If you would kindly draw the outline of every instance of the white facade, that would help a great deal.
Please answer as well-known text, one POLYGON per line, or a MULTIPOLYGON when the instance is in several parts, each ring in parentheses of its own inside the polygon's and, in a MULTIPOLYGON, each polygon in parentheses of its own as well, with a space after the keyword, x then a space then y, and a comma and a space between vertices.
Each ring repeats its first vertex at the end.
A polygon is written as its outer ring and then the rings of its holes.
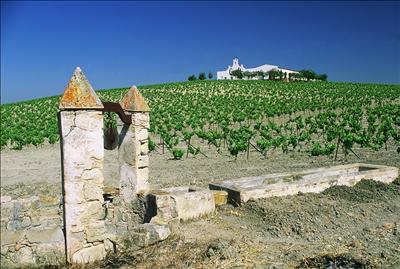
MULTIPOLYGON (((260 71, 264 72, 264 73, 274 69, 278 71, 282 71, 285 75, 286 72, 286 76, 287 78, 290 73, 300 73, 297 71, 291 70, 283 68, 281 68, 275 65, 271 65, 267 64, 257 67, 253 68, 246 68, 242 65, 239 65, 239 61, 238 58, 234 58, 232 66, 228 66, 227 70, 223 71, 217 71, 217 79, 220 80, 227 80, 236 79, 236 77, 231 75, 230 72, 239 69, 243 72, 255 72, 260 71)), ((252 79, 258 79, 257 77, 253 77, 252 79)), ((265 77, 266 79, 269 77, 265 77)))

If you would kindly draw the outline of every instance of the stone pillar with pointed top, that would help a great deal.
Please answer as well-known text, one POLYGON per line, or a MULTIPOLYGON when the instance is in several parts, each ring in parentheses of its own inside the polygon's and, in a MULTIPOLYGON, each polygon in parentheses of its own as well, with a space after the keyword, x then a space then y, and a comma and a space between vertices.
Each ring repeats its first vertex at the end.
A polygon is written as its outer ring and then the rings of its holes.
POLYGON ((149 176, 148 138, 149 120, 149 112, 150 110, 146 102, 135 86, 132 86, 131 88, 123 98, 120 103, 125 112, 131 115, 132 119, 132 125, 126 125, 122 128, 119 151, 120 177, 120 191, 122 199, 129 204, 138 194, 147 192, 149 188, 148 180, 149 176))
POLYGON ((102 111, 103 105, 79 67, 78 66, 69 82, 59 103, 59 122, 61 141, 62 172, 64 207, 64 221, 66 245, 66 253, 67 261, 71 263, 85 263, 105 258, 104 233, 105 235, 103 199, 103 164, 104 160, 103 137, 103 118, 102 111))

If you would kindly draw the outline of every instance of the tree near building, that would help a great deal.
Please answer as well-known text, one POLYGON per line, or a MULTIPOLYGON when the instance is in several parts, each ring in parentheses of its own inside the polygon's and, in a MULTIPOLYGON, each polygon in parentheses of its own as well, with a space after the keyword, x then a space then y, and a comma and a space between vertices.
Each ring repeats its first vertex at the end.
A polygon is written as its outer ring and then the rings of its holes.
POLYGON ((247 79, 251 79, 254 75, 253 72, 248 71, 244 71, 243 73, 243 77, 247 79))
POLYGON ((198 79, 201 80, 205 80, 206 78, 206 76, 204 72, 200 72, 202 73, 199 73, 198 79))
POLYGON ((189 82, 190 81, 194 81, 198 79, 197 78, 194 74, 188 77, 189 82))
POLYGON ((229 73, 233 76, 234 76, 238 79, 242 79, 243 77, 243 72, 239 69, 237 69, 232 71, 229 73))
POLYGON ((307 81, 311 80, 316 79, 317 75, 313 70, 302 70, 301 69, 300 74, 304 75, 302 76, 307 79, 307 81))
POLYGON ((317 79, 323 81, 327 81, 328 76, 326 75, 328 74, 319 74, 317 77, 317 79))
POLYGON ((264 80, 264 76, 267 75, 262 71, 256 71, 255 74, 256 76, 263 80, 264 80))
POLYGON ((210 72, 209 71, 208 78, 211 80, 213 78, 213 74, 210 72))
POLYGON ((270 80, 279 80, 283 78, 283 72, 279 70, 275 69, 273 69, 267 72, 269 79, 270 80))

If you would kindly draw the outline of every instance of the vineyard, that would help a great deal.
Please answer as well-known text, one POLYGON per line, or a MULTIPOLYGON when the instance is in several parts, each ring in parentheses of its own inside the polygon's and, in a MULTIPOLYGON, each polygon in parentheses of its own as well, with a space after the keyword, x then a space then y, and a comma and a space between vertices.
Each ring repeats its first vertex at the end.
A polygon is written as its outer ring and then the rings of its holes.
MULTIPOLYGON (((201 154, 205 155, 203 151, 203 147, 215 147, 220 154, 228 153, 235 159, 242 155, 257 154, 262 158, 267 157, 270 151, 280 151, 284 153, 291 151, 305 151, 312 156, 327 155, 334 157, 340 152, 346 157, 350 154, 357 156, 356 148, 361 147, 377 150, 387 150, 387 146, 395 146, 400 154, 400 85, 388 85, 317 82, 313 83, 295 82, 288 83, 271 81, 196 81, 192 82, 175 83, 138 87, 151 108, 150 119, 151 124, 150 128, 151 138, 149 148, 163 154, 170 152, 175 159, 201 154)), ((1 105, 1 148, 21 149, 27 145, 39 145, 45 143, 56 143, 59 139, 57 122, 58 96, 1 105)), ((96 91, 101 100, 118 102, 129 88, 96 91)), ((113 126, 107 119, 106 126, 113 126)))

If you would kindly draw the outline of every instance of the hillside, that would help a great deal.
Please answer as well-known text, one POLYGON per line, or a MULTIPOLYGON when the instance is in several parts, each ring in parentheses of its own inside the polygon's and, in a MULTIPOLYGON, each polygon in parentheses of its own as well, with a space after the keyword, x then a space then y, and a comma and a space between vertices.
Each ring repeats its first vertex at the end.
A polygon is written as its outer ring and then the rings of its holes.
MULTIPOLYGON (((138 87, 148 101, 151 111, 151 132, 153 140, 159 139, 165 151, 181 150, 194 154, 200 154, 202 150, 196 140, 205 141, 219 151, 225 147, 233 157, 253 146, 263 156, 271 149, 279 149, 284 152, 300 149, 314 155, 332 155, 338 146, 336 141, 340 135, 344 153, 348 154, 353 146, 369 147, 375 150, 387 147, 387 142, 392 141, 399 147, 400 107, 400 85, 387 85, 344 83, 313 83, 295 82, 289 83, 265 81, 199 81, 193 82, 172 83, 138 87)), ((39 145, 47 142, 51 144, 59 141, 56 115, 59 96, 32 100, 17 103, 1 105, 1 148, 21 149, 28 145, 39 145)), ((118 102, 129 88, 114 89, 96 91, 100 98, 104 101, 118 102)))

